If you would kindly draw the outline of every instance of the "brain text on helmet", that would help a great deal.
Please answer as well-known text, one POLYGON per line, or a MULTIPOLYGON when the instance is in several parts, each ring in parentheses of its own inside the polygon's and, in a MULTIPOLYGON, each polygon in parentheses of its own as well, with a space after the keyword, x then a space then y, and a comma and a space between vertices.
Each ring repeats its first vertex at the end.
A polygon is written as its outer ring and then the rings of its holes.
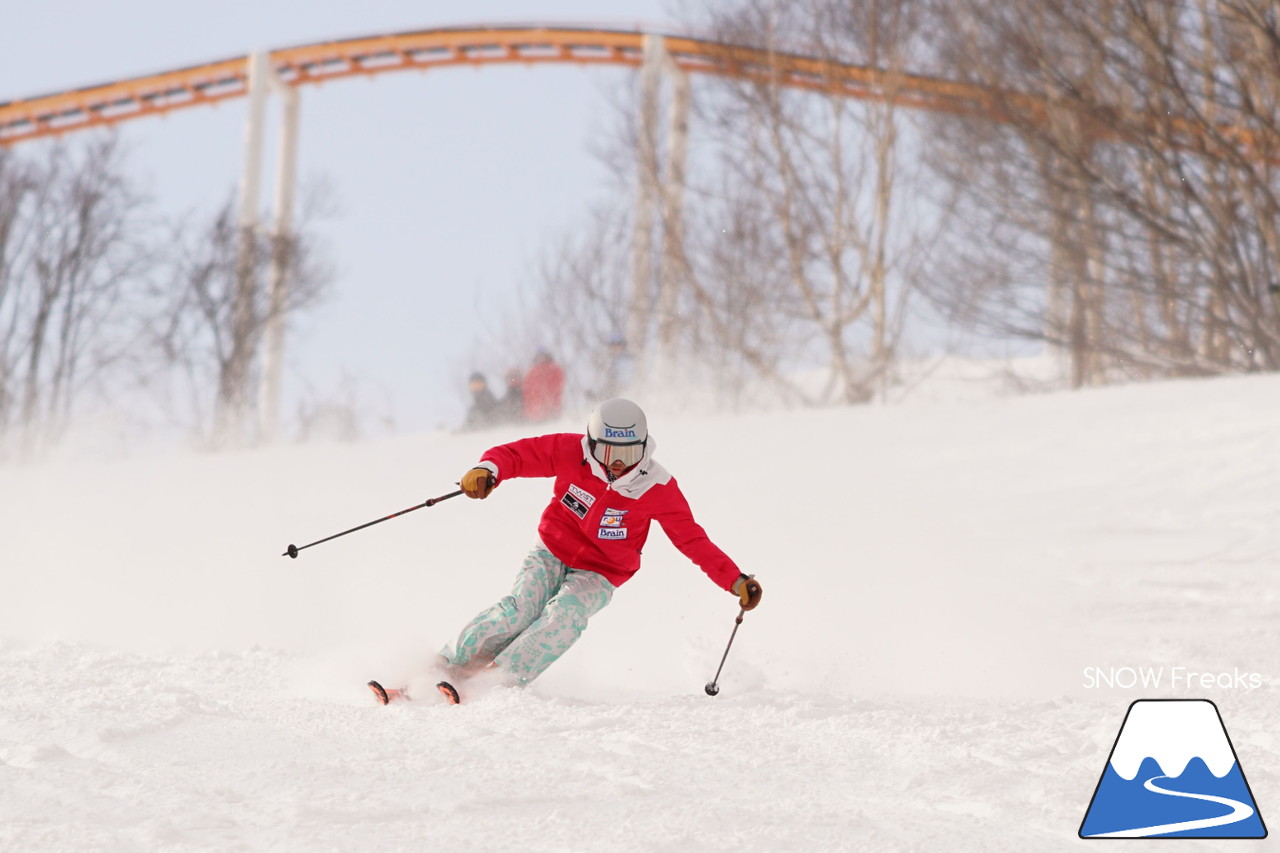
POLYGON ((634 429, 630 427, 624 428, 618 428, 606 425, 604 429, 604 439, 636 439, 637 435, 634 429))

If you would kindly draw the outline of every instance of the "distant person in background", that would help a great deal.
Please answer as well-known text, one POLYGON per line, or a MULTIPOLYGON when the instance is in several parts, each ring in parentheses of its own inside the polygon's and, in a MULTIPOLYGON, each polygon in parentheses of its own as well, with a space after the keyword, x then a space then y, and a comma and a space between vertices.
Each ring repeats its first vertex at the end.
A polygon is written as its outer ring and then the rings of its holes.
POLYGON ((560 416, 562 407, 564 386, 564 372, 546 348, 539 348, 535 356, 534 363, 524 377, 522 388, 524 417, 528 422, 539 422, 553 420, 560 416))
POLYGON ((605 387, 601 396, 608 398, 620 396, 631 389, 634 378, 634 359, 627 347, 626 339, 619 335, 614 335, 608 340, 607 359, 605 370, 605 387))
POLYGON ((518 368, 513 367, 508 369, 505 375, 505 394, 499 402, 500 418, 504 423, 517 422, 522 420, 524 416, 523 389, 523 372, 518 368))
POLYGON ((495 425, 501 421, 501 413, 500 404, 488 387, 486 377, 481 372, 473 372, 469 379, 469 388, 472 398, 463 428, 469 430, 482 429, 495 425))

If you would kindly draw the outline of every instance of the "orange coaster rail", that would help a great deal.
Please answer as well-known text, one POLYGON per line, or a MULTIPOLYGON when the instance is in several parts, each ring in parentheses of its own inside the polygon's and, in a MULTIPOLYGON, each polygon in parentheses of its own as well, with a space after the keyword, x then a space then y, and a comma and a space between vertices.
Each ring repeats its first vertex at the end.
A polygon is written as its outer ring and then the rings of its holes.
MULTIPOLYGON (((297 87, 352 76, 463 65, 562 63, 635 66, 642 65, 644 32, 531 26, 447 28, 340 40, 269 51, 269 62, 289 85, 297 87)), ((216 103, 248 94, 248 56, 241 56, 194 66, 0 104, 0 146, 216 103)), ((748 79, 776 79, 785 86, 833 92, 848 97, 895 100, 909 106, 999 118, 989 92, 977 86, 912 74, 889 74, 883 70, 677 35, 663 35, 667 50, 676 65, 685 71, 748 79)))
MULTIPOLYGON (((606 29, 530 26, 444 28, 347 39, 269 51, 269 62, 287 84, 296 87, 354 76, 462 65, 563 63, 639 67, 643 62, 644 32, 606 29)), ((687 72, 763 81, 772 80, 781 85, 1005 122, 1012 121, 1014 109, 1043 122, 1050 108, 1045 98, 994 90, 980 85, 757 48, 680 35, 663 35, 667 52, 678 67, 687 72)), ((0 147, 245 96, 248 91, 248 55, 170 71, 0 104, 0 147)), ((1123 138, 1122 124, 1153 125, 1152 117, 1115 109, 1112 123, 1085 118, 1095 139, 1123 138)), ((1162 125, 1174 136, 1166 144, 1186 145, 1207 135, 1205 130, 1184 119, 1166 118, 1162 125)), ((1253 131, 1244 127, 1222 124, 1215 129, 1223 138, 1247 151, 1257 151, 1253 131)))

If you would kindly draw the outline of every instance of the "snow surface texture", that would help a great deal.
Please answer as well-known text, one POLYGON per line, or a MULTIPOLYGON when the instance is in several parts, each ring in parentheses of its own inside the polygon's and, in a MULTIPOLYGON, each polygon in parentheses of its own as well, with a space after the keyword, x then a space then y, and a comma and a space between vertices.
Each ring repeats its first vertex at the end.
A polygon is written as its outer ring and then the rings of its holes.
MULTIPOLYGON (((702 692, 722 655, 738 608, 654 530, 641 571, 594 620, 581 642, 528 691, 478 690, 465 705, 374 706, 363 682, 414 683, 429 656, 465 621, 505 592, 531 541, 550 487, 546 481, 509 481, 485 502, 454 499, 284 559, 284 546, 312 541, 444 493, 488 445, 520 436, 521 430, 402 437, 373 444, 294 447, 232 455, 104 460, 0 470, 0 850, 931 850, 1057 850, 1081 845, 1075 835, 1129 704, 1135 698, 1210 698, 1218 705, 1264 819, 1280 820, 1280 640, 1275 579, 1280 560, 1280 376, 1169 383, 1007 399, 974 399, 728 418, 649 408, 662 453, 712 537, 765 585, 764 603, 745 618, 713 699, 702 692), (1160 688, 1102 688, 1086 668, 1161 670, 1160 688), (1260 673, 1258 687, 1216 675, 1260 673), (1211 686, 1190 685, 1188 673, 1214 673, 1211 686)), ((1219 849, 1224 842, 1190 840, 1178 850, 1219 849)))

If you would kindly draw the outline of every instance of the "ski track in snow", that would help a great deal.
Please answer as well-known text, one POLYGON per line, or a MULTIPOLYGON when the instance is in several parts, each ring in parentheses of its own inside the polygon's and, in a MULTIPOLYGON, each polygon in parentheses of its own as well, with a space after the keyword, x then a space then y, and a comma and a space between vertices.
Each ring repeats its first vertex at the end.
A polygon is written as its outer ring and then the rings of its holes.
MULTIPOLYGON (((362 698, 363 686, 341 701, 300 697, 286 688, 292 657, 268 651, 162 659, 55 644, 8 651, 0 659, 0 676, 9 688, 0 709, 0 849, 340 849, 409 850, 429 842, 457 849, 587 850, 896 849, 965 837, 1025 804, 1027 776, 1018 767, 1025 733, 996 724, 1007 711, 978 700, 932 703, 766 692, 726 699, 681 695, 616 705, 499 689, 456 709, 436 702, 379 708, 362 698), (998 782, 987 777, 997 766, 1014 771, 998 782)), ((1074 729, 1039 745, 1056 757, 1038 782, 1058 787, 1061 764, 1078 760, 1074 729)), ((1017 828, 1016 839, 987 849, 1015 849, 1029 841, 1053 846, 1052 822, 1017 828)), ((1029 711, 1058 714, 1064 709, 1047 703, 1029 711)), ((1042 809, 1053 807, 1042 790, 1032 795, 1042 809)))
MULTIPOLYGON (((366 445, 290 447, 240 454, 68 462, 0 470, 0 850, 97 851, 723 850, 1048 851, 1077 847, 1076 833, 1129 702, 1138 698, 1209 698, 1218 703, 1263 818, 1280 803, 1280 636, 1275 579, 1280 560, 1280 377, 1245 377, 1028 397, 726 417, 649 409, 662 452, 712 537, 765 585, 764 603, 744 620, 713 699, 701 692, 724 651, 737 609, 654 530, 641 573, 619 591, 576 647, 528 691, 491 690, 456 708, 431 701, 383 708, 371 703, 364 681, 410 682, 451 631, 506 591, 549 495, 545 482, 506 483, 487 501, 449 502, 308 551, 295 562, 279 552, 440 493, 489 445, 518 436, 518 431, 400 437, 366 445), (1083 666, 1181 666, 1195 672, 1259 672, 1261 688, 1084 689, 1083 666), (807 475, 828 436, 839 446, 819 484, 807 475)), ((1186 839, 1178 850, 1220 850, 1221 841, 1186 839)))

